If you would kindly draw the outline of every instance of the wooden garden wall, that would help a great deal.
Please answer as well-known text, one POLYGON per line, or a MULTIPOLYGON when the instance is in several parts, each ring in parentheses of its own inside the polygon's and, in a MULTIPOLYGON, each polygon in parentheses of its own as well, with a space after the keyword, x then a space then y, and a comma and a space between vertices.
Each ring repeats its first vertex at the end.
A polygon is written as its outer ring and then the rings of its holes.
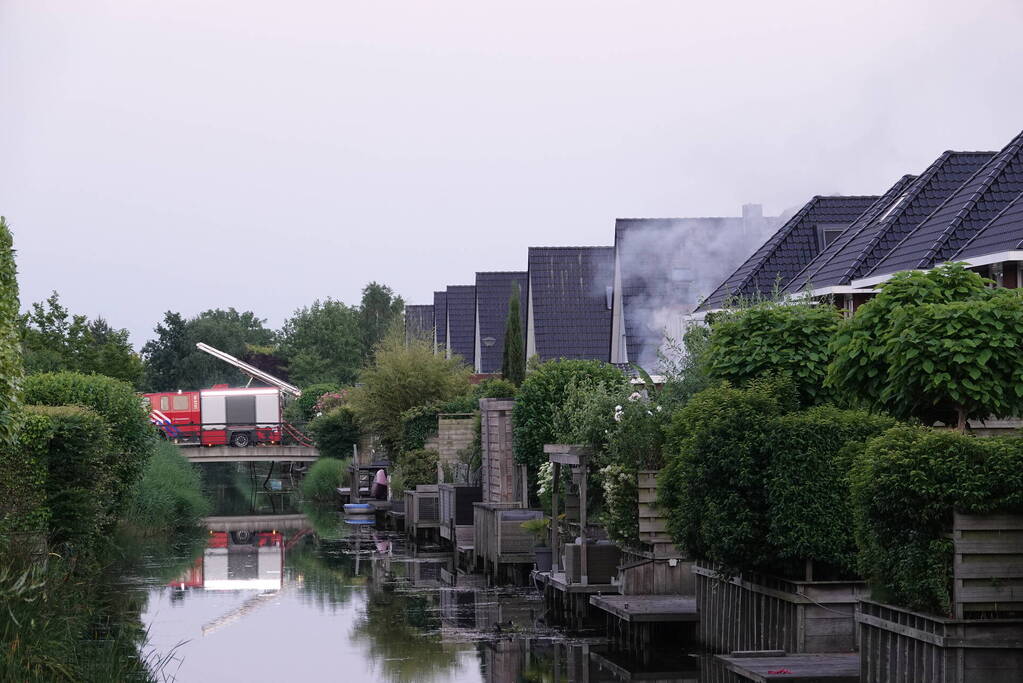
POLYGON ((483 501, 491 503, 508 503, 517 501, 516 490, 522 486, 516 483, 517 472, 514 461, 511 414, 515 401, 503 399, 481 399, 482 477, 483 501))
POLYGON ((710 652, 723 653, 744 650, 784 650, 790 653, 850 652, 856 649, 856 602, 866 596, 867 588, 863 582, 796 582, 761 576, 718 578, 717 567, 697 561, 694 566, 697 606, 700 616, 699 628, 701 641, 710 652))
POLYGON ((954 582, 953 595, 955 618, 960 619, 976 616, 992 617, 1004 614, 1023 615, 1023 515, 968 515, 956 513, 954 517, 954 582))

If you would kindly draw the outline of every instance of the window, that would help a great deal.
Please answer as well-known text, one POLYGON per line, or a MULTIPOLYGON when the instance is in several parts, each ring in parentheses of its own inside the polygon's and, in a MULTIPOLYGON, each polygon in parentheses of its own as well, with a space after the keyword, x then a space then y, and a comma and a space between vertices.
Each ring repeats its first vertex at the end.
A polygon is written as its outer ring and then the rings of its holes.
POLYGON ((169 397, 163 395, 160 399, 160 410, 165 411, 169 410, 170 400, 169 402, 169 397))
POLYGON ((189 396, 185 395, 176 395, 173 399, 173 410, 178 411, 188 410, 190 402, 189 400, 189 396))
POLYGON ((843 224, 818 224, 818 239, 819 251, 823 251, 828 246, 844 232, 847 226, 843 224))

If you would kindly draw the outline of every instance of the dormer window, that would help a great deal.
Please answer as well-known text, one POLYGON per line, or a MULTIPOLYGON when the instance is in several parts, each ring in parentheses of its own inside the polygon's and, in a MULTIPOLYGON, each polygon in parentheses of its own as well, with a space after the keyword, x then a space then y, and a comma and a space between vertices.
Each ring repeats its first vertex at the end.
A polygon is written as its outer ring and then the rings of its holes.
POLYGON ((818 224, 818 239, 819 251, 823 251, 826 248, 845 231, 848 226, 844 224, 818 224))

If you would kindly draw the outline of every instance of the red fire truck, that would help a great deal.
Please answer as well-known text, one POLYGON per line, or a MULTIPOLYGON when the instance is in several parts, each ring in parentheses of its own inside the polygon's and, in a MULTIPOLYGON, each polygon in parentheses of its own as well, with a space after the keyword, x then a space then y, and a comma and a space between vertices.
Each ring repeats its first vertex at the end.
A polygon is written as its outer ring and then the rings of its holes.
POLYGON ((158 392, 142 395, 150 409, 150 419, 168 439, 180 444, 209 446, 224 445, 243 447, 259 444, 278 444, 288 435, 299 445, 310 445, 308 439, 294 427, 283 420, 282 413, 285 394, 302 395, 299 389, 227 354, 199 342, 198 348, 236 367, 253 378, 273 385, 268 387, 231 388, 226 385, 216 385, 211 388, 194 391, 158 392))

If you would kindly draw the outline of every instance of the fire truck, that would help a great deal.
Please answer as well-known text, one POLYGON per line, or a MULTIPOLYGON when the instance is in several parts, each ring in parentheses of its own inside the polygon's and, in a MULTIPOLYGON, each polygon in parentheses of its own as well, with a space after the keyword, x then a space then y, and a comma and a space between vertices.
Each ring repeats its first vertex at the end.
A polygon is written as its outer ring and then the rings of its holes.
POLYGON ((246 447, 259 444, 280 444, 287 438, 300 445, 311 445, 307 437, 283 419, 282 413, 286 397, 302 395, 299 389, 232 356, 200 342, 197 348, 234 366, 252 378, 272 386, 232 388, 222 384, 195 391, 158 392, 143 395, 143 400, 149 405, 151 422, 158 427, 166 438, 182 445, 225 446, 246 447))

